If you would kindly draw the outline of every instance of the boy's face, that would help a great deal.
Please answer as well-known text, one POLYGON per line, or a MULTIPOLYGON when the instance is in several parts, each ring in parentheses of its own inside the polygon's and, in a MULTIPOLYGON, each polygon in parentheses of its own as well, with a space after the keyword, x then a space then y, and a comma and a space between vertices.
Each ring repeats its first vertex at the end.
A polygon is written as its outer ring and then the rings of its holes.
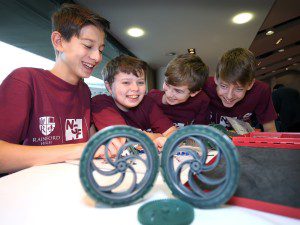
POLYGON ((165 93, 162 100, 164 104, 174 105, 179 104, 184 102, 190 97, 194 97, 199 91, 192 93, 189 90, 187 85, 181 86, 174 86, 164 82, 163 86, 163 90, 165 93))
POLYGON ((111 86, 107 83, 105 84, 107 89, 113 98, 118 108, 124 111, 128 111, 131 108, 138 106, 139 104, 142 100, 145 94, 146 90, 145 77, 144 73, 138 75, 141 75, 138 77, 131 73, 129 74, 121 72, 115 75, 114 80, 111 86))
POLYGON ((62 61, 64 66, 63 71, 68 78, 78 82, 82 78, 87 78, 92 74, 93 70, 102 60, 102 53, 104 49, 104 42, 105 36, 104 32, 99 29, 93 25, 87 25, 81 29, 79 37, 73 36, 69 41, 65 41, 62 37, 61 44, 62 49, 58 51, 60 52, 58 60, 62 61))
POLYGON ((247 91, 251 89, 254 83, 254 79, 250 84, 248 84, 245 86, 243 86, 238 83, 228 83, 224 81, 220 78, 218 80, 215 76, 216 90, 217 94, 225 107, 229 108, 233 107, 236 103, 243 99, 247 91))

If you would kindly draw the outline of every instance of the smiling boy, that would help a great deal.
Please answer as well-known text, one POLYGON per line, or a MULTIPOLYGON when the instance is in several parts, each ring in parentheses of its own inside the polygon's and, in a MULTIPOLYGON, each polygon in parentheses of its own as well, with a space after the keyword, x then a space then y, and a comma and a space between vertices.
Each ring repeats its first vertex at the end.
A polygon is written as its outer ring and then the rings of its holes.
POLYGON ((163 85, 163 91, 159 90, 151 90, 148 94, 158 105, 162 110, 175 125, 179 127, 191 124, 208 124, 208 112, 209 98, 205 92, 201 91, 202 87, 206 81, 208 76, 208 67, 203 62, 200 57, 194 54, 184 54, 178 56, 168 63, 165 75, 165 81, 163 85))
MULTIPOLYGON (((145 95, 146 90, 145 73, 147 67, 146 63, 136 58, 129 56, 121 55, 107 63, 102 73, 106 88, 110 94, 110 96, 104 95, 98 95, 92 98, 92 110, 93 120, 97 129, 100 130, 108 126, 115 125, 127 125, 135 127, 144 131, 151 129, 153 132, 161 134, 165 137, 169 135, 177 129, 172 124, 172 123, 163 113, 152 99, 145 95)), ((154 141, 157 146, 161 148, 166 138, 158 138, 153 134, 147 133, 154 141)))
POLYGON ((89 10, 78 5, 70 4, 63 4, 52 16, 52 29, 51 40, 55 51, 56 59, 54 67, 50 71, 34 68, 20 68, 12 72, 3 82, 0 89, 0 173, 12 172, 32 166, 60 162, 67 160, 80 158, 83 149, 90 136, 89 130, 91 121, 90 114, 90 99, 91 95, 88 87, 81 78, 89 78, 94 68, 102 61, 102 52, 104 48, 105 32, 109 25, 108 21, 89 10))
POLYGON ((256 118, 263 127, 265 132, 276 132, 275 124, 274 120, 278 117, 274 109, 271 96, 271 91, 267 84, 257 80, 256 81, 254 76, 255 72, 255 57, 249 50, 242 48, 235 48, 225 53, 221 58, 217 66, 215 77, 210 77, 203 88, 211 99, 209 108, 210 110, 210 119, 212 123, 220 123, 225 126, 230 126, 226 119, 226 116, 235 118, 251 123, 256 118))

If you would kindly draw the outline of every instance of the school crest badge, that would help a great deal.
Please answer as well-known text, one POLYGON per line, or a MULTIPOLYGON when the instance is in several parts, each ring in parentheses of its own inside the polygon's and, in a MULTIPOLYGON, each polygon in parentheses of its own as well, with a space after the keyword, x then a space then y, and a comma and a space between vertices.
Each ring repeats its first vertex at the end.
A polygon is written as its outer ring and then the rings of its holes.
POLYGON ((54 117, 46 116, 42 117, 40 117, 39 120, 39 128, 42 134, 46 136, 52 133, 55 127, 54 117))

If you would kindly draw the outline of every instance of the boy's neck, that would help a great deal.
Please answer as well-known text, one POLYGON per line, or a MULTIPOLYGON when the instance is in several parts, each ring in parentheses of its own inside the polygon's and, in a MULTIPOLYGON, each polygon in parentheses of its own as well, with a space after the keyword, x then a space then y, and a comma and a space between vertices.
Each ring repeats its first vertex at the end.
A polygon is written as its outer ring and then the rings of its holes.
POLYGON ((162 104, 167 105, 169 105, 166 100, 166 94, 163 94, 162 99, 162 104))
POLYGON ((54 66, 50 71, 53 74, 63 80, 73 85, 77 85, 80 79, 77 77, 72 75, 68 70, 68 69, 61 65, 59 64, 61 63, 56 62, 54 66))

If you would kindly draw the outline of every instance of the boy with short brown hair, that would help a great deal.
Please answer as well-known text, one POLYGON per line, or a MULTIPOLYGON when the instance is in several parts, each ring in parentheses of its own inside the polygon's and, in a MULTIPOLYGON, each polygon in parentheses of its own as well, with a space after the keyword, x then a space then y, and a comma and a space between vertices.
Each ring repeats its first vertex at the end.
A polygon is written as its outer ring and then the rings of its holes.
POLYGON ((165 81, 163 85, 163 91, 157 90, 151 90, 147 95, 155 100, 158 105, 174 124, 178 127, 191 124, 208 124, 208 111, 209 99, 205 92, 201 91, 202 87, 206 81, 208 76, 208 68, 198 55, 192 54, 182 54, 170 61, 165 72, 165 81))
POLYGON ((215 77, 210 77, 203 88, 211 99, 210 106, 209 105, 211 122, 214 123, 219 123, 228 127, 230 126, 225 117, 233 117, 251 123, 256 118, 259 123, 263 125, 264 131, 272 132, 276 132, 274 120, 278 117, 274 109, 271 96, 271 91, 267 84, 264 83, 255 79, 255 58, 252 52, 243 48, 237 48, 227 51, 221 58, 217 66, 215 77))
MULTIPOLYGON (((121 55, 108 62, 103 70, 102 76, 105 83, 106 88, 109 92, 111 96, 103 95, 98 95, 92 98, 92 110, 93 120, 97 129, 100 130, 108 126, 115 125, 127 125, 135 127, 144 131, 151 129, 152 132, 158 133, 163 135, 163 138, 152 135, 154 134, 147 133, 154 141, 158 148, 162 148, 166 136, 170 135, 176 128, 172 126, 172 122, 167 118, 152 99, 145 95, 146 89, 145 79, 146 63, 134 57, 121 55)), ((121 143, 115 145, 120 147, 121 143)))
POLYGON ((72 4, 64 4, 52 15, 52 30, 51 39, 56 55, 56 61, 54 66, 50 71, 34 68, 20 68, 12 72, 2 83, 0 89, 0 173, 12 172, 32 166, 60 162, 67 160, 80 158, 83 149, 90 136, 90 100, 91 94, 89 89, 82 79, 90 76, 93 70, 102 60, 102 53, 104 48, 105 32, 109 27, 109 22, 88 9, 72 4))

